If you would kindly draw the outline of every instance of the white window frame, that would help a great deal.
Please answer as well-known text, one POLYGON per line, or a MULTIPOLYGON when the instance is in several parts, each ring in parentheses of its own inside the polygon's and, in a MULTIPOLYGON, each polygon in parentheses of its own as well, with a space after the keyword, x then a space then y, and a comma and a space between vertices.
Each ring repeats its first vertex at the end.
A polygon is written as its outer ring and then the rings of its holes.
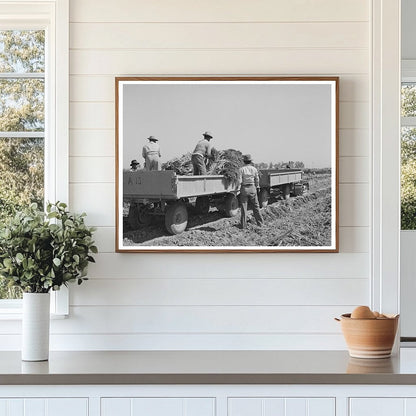
MULTIPOLYGON (((0 30, 25 30, 32 29, 45 30, 47 35, 45 45, 45 186, 45 201, 56 201, 69 202, 69 158, 69 37, 69 0, 0 0, 0 30)), ((51 313, 60 316, 69 314, 69 298, 67 289, 63 286, 60 291, 52 291, 51 304, 51 313)), ((21 318, 21 300, 0 300, 0 319, 21 318)))
POLYGON ((372 104, 372 202, 371 211, 372 215, 371 286, 371 302, 372 309, 389 313, 400 313, 400 149, 400 109, 401 59, 400 53, 401 47, 400 39, 401 27, 401 5, 400 0, 372 0, 372 7, 373 26, 372 35, 372 88, 370 97, 372 104))

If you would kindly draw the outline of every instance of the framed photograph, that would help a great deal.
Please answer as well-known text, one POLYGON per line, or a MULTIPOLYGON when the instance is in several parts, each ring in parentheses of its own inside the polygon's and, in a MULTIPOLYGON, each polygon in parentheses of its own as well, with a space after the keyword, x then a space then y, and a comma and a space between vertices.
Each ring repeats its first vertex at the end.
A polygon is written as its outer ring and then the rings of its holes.
POLYGON ((116 78, 116 251, 124 252, 338 252, 338 77, 120 77, 116 78))

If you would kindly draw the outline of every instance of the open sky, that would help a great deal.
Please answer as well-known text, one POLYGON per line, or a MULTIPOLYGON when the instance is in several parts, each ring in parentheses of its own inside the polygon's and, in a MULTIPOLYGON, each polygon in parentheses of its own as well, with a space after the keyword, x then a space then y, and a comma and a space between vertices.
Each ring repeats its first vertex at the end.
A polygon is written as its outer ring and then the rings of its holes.
POLYGON ((132 158, 143 162, 141 154, 143 145, 147 143, 147 137, 153 135, 159 139, 163 162, 193 150, 198 140, 202 138, 202 133, 207 130, 213 133, 212 145, 218 150, 232 148, 251 154, 255 163, 289 161, 303 161, 306 167, 331 167, 331 130, 333 121, 331 115, 331 86, 327 84, 313 84, 304 82, 292 84, 272 83, 259 83, 241 84, 234 81, 229 83, 189 83, 159 84, 143 81, 124 85, 120 113, 120 122, 123 128, 123 167, 128 169, 132 158))

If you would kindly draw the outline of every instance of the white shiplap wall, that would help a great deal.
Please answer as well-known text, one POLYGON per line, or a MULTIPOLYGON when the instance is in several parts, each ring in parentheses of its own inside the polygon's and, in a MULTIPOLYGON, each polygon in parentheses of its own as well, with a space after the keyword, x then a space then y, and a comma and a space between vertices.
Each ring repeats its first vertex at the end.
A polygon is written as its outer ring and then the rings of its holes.
MULTIPOLYGON (((270 0, 194 1, 70 0, 70 204, 72 210, 88 212, 88 222, 98 227, 97 240, 100 252, 96 257, 98 263, 90 268, 90 280, 70 293, 70 319, 52 322, 52 349, 181 349, 196 348, 225 349, 232 348, 263 349, 344 348, 345 344, 333 318, 359 304, 369 304, 370 166, 369 110, 371 9, 369 0, 270 0), (114 154, 114 77, 126 75, 184 75, 338 75, 340 81, 340 254, 114 254, 115 195, 114 154)), ((9 332, 16 335, 21 331, 18 325, 10 325, 9 332)))

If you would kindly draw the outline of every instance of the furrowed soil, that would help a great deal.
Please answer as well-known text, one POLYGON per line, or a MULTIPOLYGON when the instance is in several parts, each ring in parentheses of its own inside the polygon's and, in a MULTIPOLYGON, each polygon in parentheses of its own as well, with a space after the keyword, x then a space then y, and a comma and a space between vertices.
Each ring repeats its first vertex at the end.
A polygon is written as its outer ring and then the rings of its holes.
POLYGON ((272 200, 267 207, 261 210, 265 222, 261 227, 256 225, 251 211, 249 211, 249 222, 246 229, 240 229, 240 214, 232 218, 226 218, 214 208, 206 215, 197 215, 190 212, 187 230, 180 235, 168 235, 164 227, 163 220, 149 226, 144 226, 137 230, 128 231, 124 233, 124 246, 173 246, 184 247, 197 246, 213 247, 262 246, 266 247, 287 246, 329 246, 331 242, 331 180, 330 175, 317 175, 308 179, 310 187, 309 191, 303 195, 285 200, 272 200))

